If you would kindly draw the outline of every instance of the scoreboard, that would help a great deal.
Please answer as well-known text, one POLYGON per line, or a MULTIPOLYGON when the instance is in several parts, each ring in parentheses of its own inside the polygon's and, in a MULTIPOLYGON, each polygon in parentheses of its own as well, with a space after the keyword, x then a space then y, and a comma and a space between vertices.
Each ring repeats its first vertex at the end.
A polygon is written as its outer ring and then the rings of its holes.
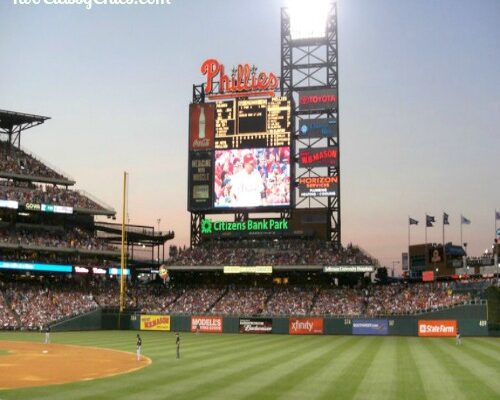
POLYGON ((216 103, 215 130, 215 149, 234 149, 280 147, 290 145, 291 125, 291 108, 290 101, 286 96, 260 99, 238 99, 216 103))

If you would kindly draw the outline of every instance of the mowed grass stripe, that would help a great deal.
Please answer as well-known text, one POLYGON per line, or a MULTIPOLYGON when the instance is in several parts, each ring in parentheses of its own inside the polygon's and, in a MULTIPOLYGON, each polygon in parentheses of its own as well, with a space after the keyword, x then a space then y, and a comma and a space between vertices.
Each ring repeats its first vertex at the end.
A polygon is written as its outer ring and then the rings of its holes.
MULTIPOLYGON (((249 352, 241 355, 240 359, 200 373, 200 374, 194 383, 195 387, 187 391, 180 387, 168 387, 169 398, 174 399, 197 398, 222 398, 218 392, 219 389, 228 387, 234 382, 241 383, 241 379, 245 376, 250 377, 262 372, 268 370, 270 365, 280 364, 290 359, 293 349, 289 344, 282 340, 277 345, 274 351, 259 351, 249 352)), ((316 344, 312 341, 304 341, 297 344, 295 348, 299 354, 307 354, 316 344)), ((239 392, 240 395, 245 392, 239 392)))
POLYGON ((469 341, 466 342, 462 341, 462 344, 458 346, 454 343, 447 341, 447 345, 451 346, 463 354, 464 353, 468 354, 469 356, 485 365, 490 368, 499 370, 500 375, 500 352, 493 350, 488 351, 488 350, 469 341))
MULTIPOLYGON (((120 390, 126 390, 129 387, 137 384, 139 388, 150 379, 154 384, 154 380, 163 381, 147 371, 154 370, 161 371, 162 376, 165 376, 165 367, 175 361, 175 350, 172 350, 170 357, 168 359, 156 353, 156 362, 152 365, 143 370, 129 374, 116 377, 111 379, 122 381, 120 390), (153 368, 154 364, 158 363, 157 368, 153 368), (162 366, 159 364, 165 364, 162 366)), ((59 386, 60 388, 64 388, 65 392, 60 397, 58 392, 57 398, 49 394, 46 399, 58 398, 64 399, 71 398, 76 398, 80 392, 84 391, 86 395, 90 393, 89 398, 115 398, 111 394, 107 383, 109 378, 105 379, 100 379, 90 382, 85 382, 75 383, 59 386)), ((219 337, 221 345, 222 352, 232 355, 235 360, 239 357, 233 352, 236 347, 239 349, 246 347, 252 348, 251 343, 244 346, 241 345, 241 336, 240 343, 235 343, 234 347, 228 349, 225 345, 226 341, 219 337)), ((215 345, 210 334, 204 336, 200 336, 200 340, 210 337, 211 347, 215 345)), ((77 398, 87 398, 85 395, 77 398)), ((280 338, 276 337, 277 343, 280 338)), ((252 342, 259 339, 255 338, 252 342)), ((207 370, 204 366, 202 369, 207 370)))
MULTIPOLYGON (((290 360, 291 358, 295 357, 295 349, 290 349, 289 347, 283 357, 271 359, 273 360, 265 364, 263 369, 263 365, 259 359, 256 359, 254 363, 248 367, 236 371, 232 373, 227 377, 229 382, 234 383, 240 383, 243 385, 247 385, 257 379, 255 375, 262 374, 263 370, 268 371, 271 374, 270 368, 272 368, 290 360)), ((231 384, 225 387, 221 385, 225 377, 222 377, 217 385, 211 385, 213 389, 208 392, 212 397, 219 398, 227 396, 230 397, 230 393, 239 390, 231 388, 231 384)), ((244 398, 250 397, 259 398, 269 396, 268 391, 264 388, 253 390, 251 389, 255 389, 255 385, 250 384, 250 389, 242 394, 244 398), (259 394, 264 392, 264 395, 259 394)), ((345 338, 341 339, 325 338, 325 340, 329 339, 327 345, 332 346, 332 350, 345 345, 347 341, 345 338)), ((292 377, 286 376, 280 378, 280 382, 291 382, 293 381, 292 377)), ((271 385, 276 386, 276 380, 274 380, 271 385)), ((316 347, 312 346, 313 350, 317 349, 317 344, 315 343, 316 347)), ((259 378, 259 384, 261 381, 259 378)), ((204 396, 206 393, 204 390, 204 396)))
POLYGON ((356 340, 360 350, 355 354, 349 355, 346 361, 338 359, 335 367, 340 373, 336 374, 332 374, 332 378, 323 386, 322 390, 318 391, 315 397, 321 399, 347 399, 352 398, 357 389, 357 387, 363 378, 371 362, 375 357, 380 348, 381 342, 379 338, 371 337, 363 337, 353 337, 352 340, 356 340))
POLYGON ((299 398, 312 398, 316 392, 318 387, 318 381, 314 382, 314 378, 320 375, 324 376, 325 368, 330 372, 333 364, 344 353, 350 353, 352 349, 358 345, 359 341, 352 340, 352 338, 344 337, 346 340, 338 340, 333 339, 330 344, 331 348, 323 355, 315 360, 311 360, 308 364, 303 365, 301 369, 296 370, 282 378, 277 386, 270 388, 269 392, 272 398, 282 399, 299 398))
POLYGON ((396 392, 396 388, 393 384, 393 377, 397 374, 395 369, 397 353, 397 342, 399 338, 395 337, 390 337, 381 339, 380 348, 373 359, 370 363, 363 378, 358 386, 354 396, 355 399, 365 399, 370 397, 374 398, 373 390, 374 386, 378 388, 376 398, 387 400, 393 398, 396 392))
MULTIPOLYGON (((121 396, 126 399, 130 394, 132 398, 137 398, 138 395, 146 386, 156 390, 162 389, 163 396, 166 389, 170 393, 175 385, 185 388, 185 381, 195 382, 194 377, 198 380, 207 372, 233 362, 245 354, 249 354, 254 351, 255 343, 259 338, 253 338, 253 340, 247 340, 246 344, 228 348, 223 344, 219 347, 214 347, 214 354, 218 353, 217 357, 212 357, 207 362, 205 357, 193 359, 187 356, 178 361, 175 358, 175 349, 172 352, 169 358, 157 356, 153 358, 153 363, 150 367, 116 379, 121 381, 120 386, 121 396)), ((105 394, 110 396, 107 398, 115 398, 109 394, 109 389, 106 380, 97 380, 92 382, 83 399, 91 399, 100 398, 105 394)), ((274 340, 266 341, 262 347, 262 352, 268 352, 281 343, 278 337, 274 340)), ((80 391, 79 386, 73 389, 69 388, 66 394, 69 398, 73 398, 72 390, 80 391)), ((203 340, 204 336, 200 336, 198 340, 203 340)))
POLYGON ((414 399, 418 400, 426 398, 424 386, 419 368, 418 368, 410 348, 410 341, 413 339, 406 337, 399 337, 397 341, 397 359, 395 361, 397 381, 396 379, 396 388, 395 399, 414 399))
POLYGON ((443 346, 449 348, 443 341, 452 339, 429 339, 423 341, 424 346, 428 349, 429 353, 441 364, 448 373, 448 375, 458 388, 470 399, 479 399, 483 400, 490 399, 497 399, 500 394, 491 389, 481 377, 465 364, 461 357, 452 357, 448 351, 444 351, 443 346))
POLYGON ((493 352, 500 353, 500 338, 463 338, 462 341, 464 343, 468 343, 470 342, 480 347, 481 347, 490 352, 493 352))
POLYGON ((498 361, 491 366, 487 365, 481 361, 480 357, 484 357, 476 352, 471 351, 473 355, 468 354, 466 348, 462 345, 458 346, 453 342, 442 338, 441 340, 432 342, 431 344, 436 347, 437 351, 441 353, 452 362, 464 369, 473 380, 474 383, 480 384, 481 381, 500 397, 500 382, 498 378, 500 377, 500 361, 498 361))
MULTIPOLYGON (((368 348, 369 344, 366 341, 363 345, 363 338, 359 337, 347 336, 348 340, 328 362, 305 382, 301 385, 295 387, 294 391, 295 397, 305 399, 318 399, 323 397, 323 390, 328 382, 330 382, 343 373, 346 366, 354 359, 368 348)), ((329 394, 327 392, 325 398, 329 398, 329 394)))
POLYGON ((255 359, 253 363, 253 367, 247 371, 243 371, 235 373, 230 383, 225 386, 219 386, 218 390, 211 393, 207 398, 211 399, 232 398, 236 396, 240 398, 273 398, 265 392, 269 386, 276 385, 287 380, 286 375, 291 373, 298 368, 301 368, 311 360, 319 357, 328 349, 327 346, 332 343, 331 338, 325 337, 320 338, 312 336, 306 337, 288 336, 291 339, 289 344, 295 342, 299 343, 303 341, 307 342, 307 346, 301 349, 296 346, 287 345, 283 353, 278 357, 269 356, 262 359, 255 359))

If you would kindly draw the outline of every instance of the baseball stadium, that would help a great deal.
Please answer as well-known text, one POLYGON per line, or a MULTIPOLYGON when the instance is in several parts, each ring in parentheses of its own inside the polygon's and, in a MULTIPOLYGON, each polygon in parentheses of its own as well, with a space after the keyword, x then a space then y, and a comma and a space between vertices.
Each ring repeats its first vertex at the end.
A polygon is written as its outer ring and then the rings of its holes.
MULTIPOLYGON (((271 69, 246 62, 256 51, 250 46, 224 48, 228 60, 249 57, 235 63, 207 54, 195 67, 199 77, 176 96, 181 105, 184 147, 162 143, 156 146, 171 146, 185 157, 179 175, 188 185, 172 189, 187 202, 176 213, 186 213, 187 242, 179 241, 179 229, 160 229, 160 223, 130 222, 129 202, 134 193, 134 157, 130 156, 121 168, 119 202, 113 205, 78 187, 76 179, 55 166, 75 150, 72 143, 61 139, 57 146, 58 155, 47 161, 20 143, 49 131, 59 115, 79 113, 52 109, 50 100, 39 105, 53 118, 10 107, 0 111, 0 399, 346 399, 386 400, 395 399, 500 399, 500 241, 500 212, 495 210, 495 233, 484 252, 474 255, 462 237, 471 220, 460 214, 460 243, 445 240, 451 215, 406 216, 401 225, 408 242, 391 266, 365 247, 342 236, 352 214, 341 212, 341 190, 352 184, 339 163, 344 153, 341 105, 348 94, 340 80, 343 35, 339 40, 339 25, 350 21, 338 15, 346 1, 322 1, 310 6, 303 0, 300 8, 269 2, 279 16, 279 48, 271 49, 280 61, 271 69), (428 228, 442 228, 442 241, 428 240, 428 228), (426 240, 410 239, 421 220, 426 240), (312 19, 314 29, 301 29, 312 19)), ((151 163, 150 175, 156 175, 154 186, 178 173, 160 171, 151 163)), ((365 193, 358 193, 365 203, 373 200, 365 193)), ((93 144, 97 155, 104 141, 93 144)), ((112 180, 101 172, 94 179, 112 180)), ((493 184, 498 202, 498 181, 493 184)), ((168 200, 161 200, 163 208, 169 208, 168 200)), ((215 40, 216 31, 205 32, 215 40)))

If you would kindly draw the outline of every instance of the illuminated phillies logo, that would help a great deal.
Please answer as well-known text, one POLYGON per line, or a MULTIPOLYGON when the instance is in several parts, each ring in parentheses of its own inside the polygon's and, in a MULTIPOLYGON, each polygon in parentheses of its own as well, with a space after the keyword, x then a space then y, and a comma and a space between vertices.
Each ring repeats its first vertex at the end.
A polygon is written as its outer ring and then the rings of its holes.
POLYGON ((233 68, 230 75, 226 75, 224 65, 220 63, 215 59, 208 59, 201 65, 201 73, 206 76, 206 83, 205 88, 208 98, 215 99, 238 97, 265 96, 274 96, 275 91, 278 87, 279 80, 275 74, 271 73, 268 74, 264 72, 257 73, 257 68, 248 64, 240 64, 233 68), (219 83, 218 88, 218 93, 214 93, 214 81, 218 78, 219 83))

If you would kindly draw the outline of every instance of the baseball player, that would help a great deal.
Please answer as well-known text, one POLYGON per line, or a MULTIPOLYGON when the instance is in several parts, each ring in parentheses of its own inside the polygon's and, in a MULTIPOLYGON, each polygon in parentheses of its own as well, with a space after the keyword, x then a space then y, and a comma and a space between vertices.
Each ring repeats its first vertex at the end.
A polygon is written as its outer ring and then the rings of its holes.
POLYGON ((235 174, 231 181, 232 187, 231 195, 233 196, 233 200, 232 205, 239 207, 258 206, 262 205, 262 193, 264 190, 264 185, 262 177, 259 172, 255 169, 256 161, 252 153, 248 153, 243 157, 244 169, 235 174))
POLYGON ((176 358, 179 359, 180 359, 180 337, 178 331, 176 334, 176 358))
POLYGON ((137 357, 137 361, 140 361, 141 359, 141 354, 142 340, 139 334, 137 334, 136 351, 137 357))
POLYGON ((50 342, 50 327, 51 326, 47 325, 45 331, 45 337, 44 342, 45 344, 49 344, 50 342))

